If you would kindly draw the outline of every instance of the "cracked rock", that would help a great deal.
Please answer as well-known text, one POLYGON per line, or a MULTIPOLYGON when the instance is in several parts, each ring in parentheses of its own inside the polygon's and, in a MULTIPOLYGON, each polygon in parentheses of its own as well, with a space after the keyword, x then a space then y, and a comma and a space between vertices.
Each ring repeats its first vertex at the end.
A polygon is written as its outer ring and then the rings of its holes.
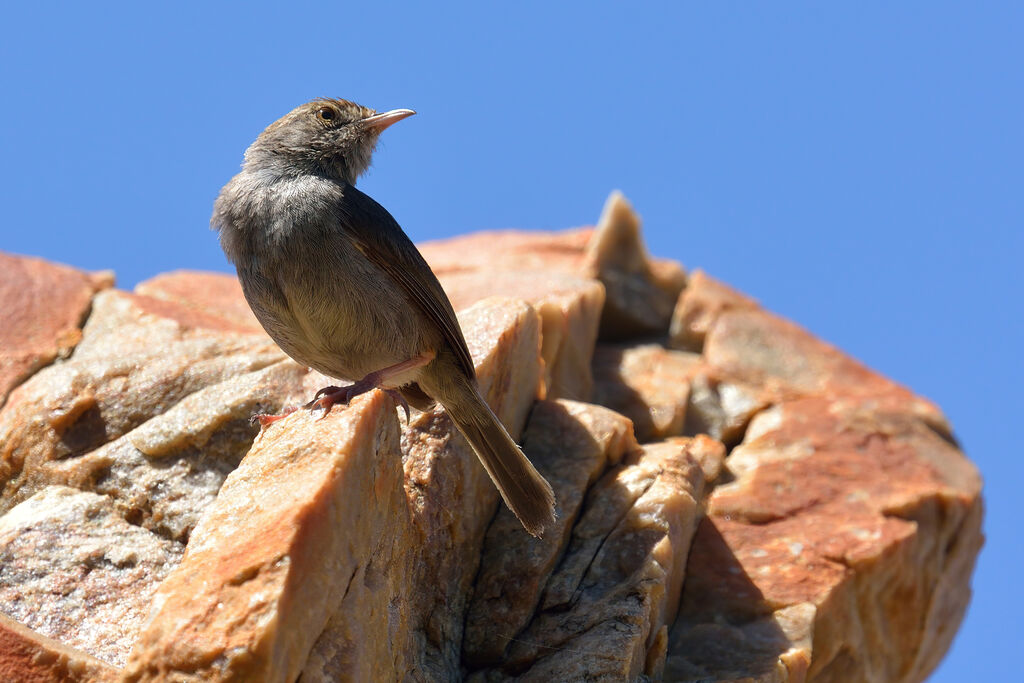
POLYGON ((370 392, 324 417, 300 409, 259 434, 248 418, 303 403, 330 380, 288 360, 257 325, 233 276, 181 271, 155 276, 131 293, 110 289, 110 279, 20 257, 0 256, 0 289, 8 303, 0 343, 0 680, 339 681, 669 680, 676 681, 922 681, 943 657, 966 609, 973 565, 981 544, 981 483, 939 408, 705 274, 646 254, 638 218, 621 194, 611 196, 596 227, 556 232, 486 232, 423 245, 423 251, 453 300, 487 401, 556 491, 558 519, 541 540, 530 537, 504 505, 477 458, 440 406, 406 416, 384 392, 370 392))

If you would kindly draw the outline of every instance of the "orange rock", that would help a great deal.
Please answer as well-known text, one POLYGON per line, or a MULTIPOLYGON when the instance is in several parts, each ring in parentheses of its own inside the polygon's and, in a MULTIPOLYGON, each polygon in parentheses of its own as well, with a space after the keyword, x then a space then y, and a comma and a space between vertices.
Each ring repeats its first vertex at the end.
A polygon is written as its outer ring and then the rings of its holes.
POLYGON ((238 279, 233 275, 184 270, 180 270, 159 275, 138 284, 135 289, 135 293, 157 299, 171 302, 190 310, 199 312, 205 315, 222 318, 242 330, 248 330, 258 333, 264 331, 244 299, 238 279))
POLYGON ((668 330, 676 300, 686 284, 685 270, 678 263, 667 261, 654 262, 649 256, 640 236, 640 219, 624 196, 614 191, 607 200, 593 237, 588 244, 582 272, 601 281, 606 290, 606 303, 602 316, 600 335, 602 339, 618 340, 653 335, 664 335, 668 330))
POLYGON ((667 627, 674 621, 691 537, 698 523, 704 482, 702 467, 688 449, 687 440, 646 446, 634 463, 611 469, 590 491, 563 557, 547 582, 536 614, 511 644, 507 658, 498 670, 478 674, 486 679, 517 675, 529 680, 636 680, 642 675, 657 676, 664 662, 667 627))
POLYGON ((573 526, 578 518, 586 491, 608 466, 618 464, 626 454, 638 450, 628 419, 605 408, 571 401, 543 401, 534 406, 523 440, 523 447, 552 486, 556 500, 556 524, 540 541, 520 532, 520 523, 510 511, 502 509, 489 527, 482 551, 481 568, 476 578, 467 615, 463 656, 471 667, 501 663, 508 645, 529 622, 540 599, 541 591, 563 552, 573 526))
POLYGON ((417 246, 437 276, 480 270, 487 272, 506 270, 575 274, 582 266, 586 247, 593 234, 593 228, 587 227, 561 231, 524 231, 520 230, 482 231, 448 239, 425 242, 417 246))
POLYGON ((604 289, 598 282, 573 276, 543 271, 513 271, 495 272, 473 271, 440 275, 440 281, 457 311, 482 299, 496 295, 523 299, 532 305, 540 315, 542 327, 542 357, 544 361, 546 396, 551 399, 560 398, 588 399, 591 394, 592 380, 589 360, 593 353, 604 300, 604 289))
POLYGON ((117 680, 119 670, 82 652, 39 634, 0 613, 0 680, 23 683, 54 683, 58 682, 79 683, 92 683, 117 680))
MULTIPOLYGON (((302 410, 257 437, 248 415, 304 402, 328 380, 286 359, 254 322, 232 277, 183 272, 157 276, 132 293, 90 290, 88 276, 68 275, 70 337, 21 314, 0 339, 31 340, 32 356, 0 411, 0 554, 0 595, 24 621, 118 663, 133 645, 127 676, 137 679, 461 680, 665 679, 687 681, 922 680, 945 652, 967 605, 971 570, 981 542, 981 480, 957 448, 940 409, 698 271, 688 281, 681 265, 649 257, 639 235, 639 219, 621 196, 612 195, 598 228, 552 233, 485 233, 423 246, 456 304, 484 395, 557 490, 559 522, 542 541, 528 536, 503 507, 486 473, 440 406, 399 423, 391 399, 374 392, 318 421, 302 410), (606 406, 538 398, 588 395, 606 406), (79 341, 73 330, 88 305, 92 307, 79 341), (147 611, 153 617, 133 644, 133 632, 147 611), (48 349, 67 357, 46 367, 48 349)), ((123 673, 0 618, 0 680, 108 679, 123 673)), ((52 267, 37 262, 9 293, 29 300, 52 267)))
POLYGON ((872 399, 812 399, 784 403, 758 415, 726 463, 734 480, 717 488, 708 501, 709 518, 703 523, 691 553, 681 613, 669 645, 668 670, 675 680, 723 680, 736 670, 736 658, 721 644, 730 642, 755 656, 741 660, 747 672, 790 671, 790 664, 827 680, 923 681, 945 652, 967 606, 969 576, 981 542, 980 480, 975 469, 952 444, 911 414, 881 410, 872 399))
POLYGON ((0 407, 4 402, 11 390, 39 369, 49 364, 56 358, 69 354, 81 337, 81 327, 89 311, 92 298, 97 291, 113 285, 113 275, 109 273, 91 274, 39 259, 0 253, 0 301, 4 302, 3 324, 0 328, 0 407))
POLYGON ((220 318, 156 299, 111 290, 96 294, 88 323, 71 359, 43 369, 12 392, 0 414, 0 510, 6 510, 47 484, 62 482, 60 475, 48 472, 56 461, 89 452, 167 410, 190 393, 233 376, 269 365, 285 357, 267 336, 240 328, 220 318))
POLYGON ((60 486, 47 487, 0 518, 0 611, 41 633, 79 649, 113 665, 122 666, 148 612, 155 588, 179 562, 184 547, 133 525, 119 516, 109 498, 60 486))
POLYGON ((759 308, 757 302, 710 277, 704 271, 697 269, 690 277, 686 287, 680 294, 674 309, 669 330, 669 347, 700 353, 703 349, 706 336, 719 316, 726 310, 735 309, 755 310, 759 308))

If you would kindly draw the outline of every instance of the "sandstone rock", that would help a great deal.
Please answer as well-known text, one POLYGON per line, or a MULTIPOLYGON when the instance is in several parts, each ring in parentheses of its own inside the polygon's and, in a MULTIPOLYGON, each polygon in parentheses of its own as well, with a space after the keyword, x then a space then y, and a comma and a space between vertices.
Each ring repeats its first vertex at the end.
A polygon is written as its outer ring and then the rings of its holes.
POLYGON ((296 679, 316 639, 356 573, 358 554, 346 550, 371 546, 380 519, 366 509, 368 501, 400 486, 397 421, 389 398, 377 391, 320 420, 303 410, 295 413, 269 430, 227 480, 190 540, 183 562, 160 587, 154 603, 154 613, 134 647, 126 672, 126 680, 203 680, 272 681, 296 679))
POLYGON ((685 272, 679 264, 665 261, 655 263, 648 255, 640 237, 640 219, 622 194, 614 191, 607 200, 593 238, 588 244, 583 271, 601 281, 605 286, 607 295, 601 323, 601 337, 605 339, 624 339, 650 335, 664 335, 668 330, 675 303, 686 282, 685 272))
POLYGON ((586 248, 593 236, 593 228, 578 228, 556 232, 545 231, 500 230, 479 232, 448 239, 425 242, 417 246, 435 273, 440 277, 454 273, 475 271, 494 272, 509 270, 516 271, 541 271, 549 273, 578 274, 583 266, 586 248))
POLYGON ((81 338, 80 328, 89 309, 92 297, 98 291, 113 285, 113 277, 111 273, 90 274, 35 258, 21 257, 0 253, 0 301, 4 301, 3 324, 0 328, 0 407, 4 402, 11 390, 39 369, 71 351, 81 338))
POLYGON ((540 597, 540 606, 528 625, 511 643, 508 656, 500 668, 476 673, 480 680, 502 680, 511 676, 527 680, 636 680, 642 675, 657 676, 663 664, 665 634, 674 617, 683 580, 687 550, 699 517, 699 503, 704 485, 703 470, 684 443, 646 445, 634 464, 611 469, 591 490, 564 554, 540 597))
POLYGON ((0 413, 0 511, 8 509, 59 477, 49 472, 60 459, 82 455, 128 432, 152 417, 165 412, 190 393, 233 376, 269 365, 285 357, 266 336, 234 325, 220 318, 156 299, 107 290, 94 297, 92 312, 73 355, 66 362, 42 369, 13 392, 0 413))
POLYGON ((563 552, 587 490, 609 465, 619 464, 624 455, 638 450, 629 421, 621 415, 597 406, 569 401, 543 401, 534 406, 523 440, 523 448, 552 486, 556 499, 556 525, 539 541, 519 532, 519 522, 509 510, 501 509, 487 531, 482 553, 481 568, 476 578, 472 600, 467 613, 463 655, 469 666, 493 665, 501 662, 510 641, 527 625, 538 603, 543 586, 563 552))
POLYGON ((611 408, 630 418, 634 424, 637 437, 642 443, 684 434, 693 377, 702 363, 700 355, 670 350, 658 344, 643 344, 635 346, 601 344, 595 350, 593 361, 595 384, 593 395, 594 402, 611 408))
POLYGON ((240 329, 260 333, 262 328, 244 299, 239 281, 236 276, 198 271, 180 270, 159 275, 138 284, 134 291, 138 294, 173 303, 186 309, 203 315, 217 317, 240 329))
POLYGON ((727 462, 733 481, 718 487, 709 498, 708 513, 691 551, 685 594, 669 647, 667 677, 677 680, 730 680, 738 669, 757 681, 791 680, 805 674, 816 680, 923 681, 945 652, 967 605, 969 577, 981 542, 980 480, 974 467, 945 439, 905 411, 881 412, 871 399, 810 399, 790 401, 759 415, 727 462))
POLYGON ((109 681, 117 681, 118 669, 64 644, 41 635, 0 612, 0 680, 28 683, 49 683, 66 682, 71 683, 109 681))
POLYGON ((552 233, 485 233, 423 246, 453 299, 487 399, 557 490, 559 519, 542 541, 528 536, 509 513, 473 453, 440 407, 403 419, 387 396, 374 391, 320 420, 302 409, 259 436, 247 417, 304 402, 328 380, 284 358, 252 318, 232 277, 183 271, 154 277, 130 293, 100 290, 104 282, 33 261, 10 294, 39 291, 52 276, 67 284, 53 323, 13 315, 0 341, 29 339, 29 358, 0 415, 0 592, 0 609, 120 666, 132 647, 125 671, 0 617, 0 680, 295 680, 680 680, 684 681, 923 680, 945 652, 967 604, 971 570, 981 542, 980 480, 958 449, 940 409, 709 277, 648 256, 639 238, 639 221, 621 195, 611 197, 598 228, 552 233))
MULTIPOLYGON (((466 605, 479 562, 484 534, 499 502, 498 493, 470 448, 441 409, 418 415, 403 431, 401 452, 405 475, 403 504, 386 506, 388 520, 378 545, 357 553, 366 563, 315 645, 302 674, 304 681, 428 679, 432 681, 458 679, 461 667, 460 654, 466 605)), ((475 363, 483 394, 514 437, 519 436, 541 384, 540 327, 537 313, 523 302, 497 298, 483 301, 460 313, 459 320, 475 363)), ((526 535, 520 526, 515 533, 526 535)))
POLYGON ((885 400, 918 417, 948 436, 952 431, 940 410, 931 402, 916 396, 894 382, 872 371, 834 347, 814 337, 797 325, 764 311, 744 309, 733 309, 722 312, 706 336, 704 351, 705 361, 718 375, 737 379, 748 385, 759 387, 774 400, 805 396, 861 396, 885 400))
POLYGON ((680 294, 674 309, 669 329, 669 346, 698 353, 702 351, 707 333, 713 326, 717 319, 725 310, 740 309, 754 310, 759 308, 758 304, 752 299, 715 280, 698 268, 690 277, 686 287, 680 294))
POLYGON ((54 485, 43 490, 0 517, 0 611, 44 635, 54 638, 116 666, 123 665, 150 605, 156 587, 180 559, 184 547, 125 522, 106 497, 54 485))
POLYGON ((39 474, 52 481, 110 496, 126 519, 181 543, 186 543, 202 512, 215 498, 228 474, 236 468, 251 446, 259 430, 249 422, 253 414, 262 412, 277 413, 287 406, 303 403, 320 387, 329 383, 324 377, 300 367, 289 359, 263 369, 239 375, 190 394, 166 412, 147 421, 122 437, 80 456, 68 458, 50 464, 39 474))
POLYGON ((496 295, 520 298, 530 303, 540 315, 542 327, 542 356, 544 363, 546 394, 550 399, 561 398, 589 399, 592 381, 589 359, 593 355, 604 299, 604 289, 597 281, 543 271, 513 271, 495 272, 473 271, 441 275, 439 279, 457 311, 485 298, 496 295))
MULTIPOLYGON (((584 228, 560 232, 492 231, 422 244, 420 249, 435 272, 442 277, 455 273, 480 272, 487 276, 504 271, 541 271, 571 275, 599 281, 606 291, 600 331, 601 338, 618 340, 647 335, 662 336, 667 334, 676 302, 686 283, 685 270, 675 261, 650 258, 641 240, 639 218, 621 193, 613 192, 608 198, 596 229, 584 228)), ((523 282, 517 287, 530 288, 530 284, 523 282)))

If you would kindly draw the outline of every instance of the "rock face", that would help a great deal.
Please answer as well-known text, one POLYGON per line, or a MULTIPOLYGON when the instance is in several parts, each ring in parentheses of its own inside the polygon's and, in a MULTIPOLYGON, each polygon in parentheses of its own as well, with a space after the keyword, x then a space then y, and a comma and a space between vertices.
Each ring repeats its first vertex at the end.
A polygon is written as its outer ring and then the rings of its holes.
POLYGON ((969 600, 969 580, 981 542, 981 482, 939 409, 710 277, 646 255, 638 218, 620 195, 612 195, 597 227, 556 233, 482 233, 422 246, 455 306, 487 400, 556 491, 558 520, 542 540, 526 535, 441 407, 406 418, 385 394, 373 391, 322 418, 301 409, 259 434, 248 417, 302 403, 330 380, 293 363, 275 347, 250 314, 233 277, 177 271, 141 283, 133 293, 110 289, 110 279, 28 258, 0 255, 0 287, 7 305, 0 339, 0 680, 357 681, 423 680, 920 681, 936 666, 951 642, 969 600))

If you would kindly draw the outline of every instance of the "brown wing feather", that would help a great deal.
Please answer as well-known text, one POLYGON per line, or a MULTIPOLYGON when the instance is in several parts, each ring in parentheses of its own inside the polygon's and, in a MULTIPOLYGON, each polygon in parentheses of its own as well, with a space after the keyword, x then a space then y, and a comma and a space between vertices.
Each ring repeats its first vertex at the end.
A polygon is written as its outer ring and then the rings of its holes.
POLYGON ((363 255, 399 284, 422 313, 440 329, 459 365, 468 377, 475 378, 474 365, 453 309, 443 289, 423 257, 389 212, 368 196, 351 186, 346 186, 343 199, 338 208, 341 222, 363 255))

